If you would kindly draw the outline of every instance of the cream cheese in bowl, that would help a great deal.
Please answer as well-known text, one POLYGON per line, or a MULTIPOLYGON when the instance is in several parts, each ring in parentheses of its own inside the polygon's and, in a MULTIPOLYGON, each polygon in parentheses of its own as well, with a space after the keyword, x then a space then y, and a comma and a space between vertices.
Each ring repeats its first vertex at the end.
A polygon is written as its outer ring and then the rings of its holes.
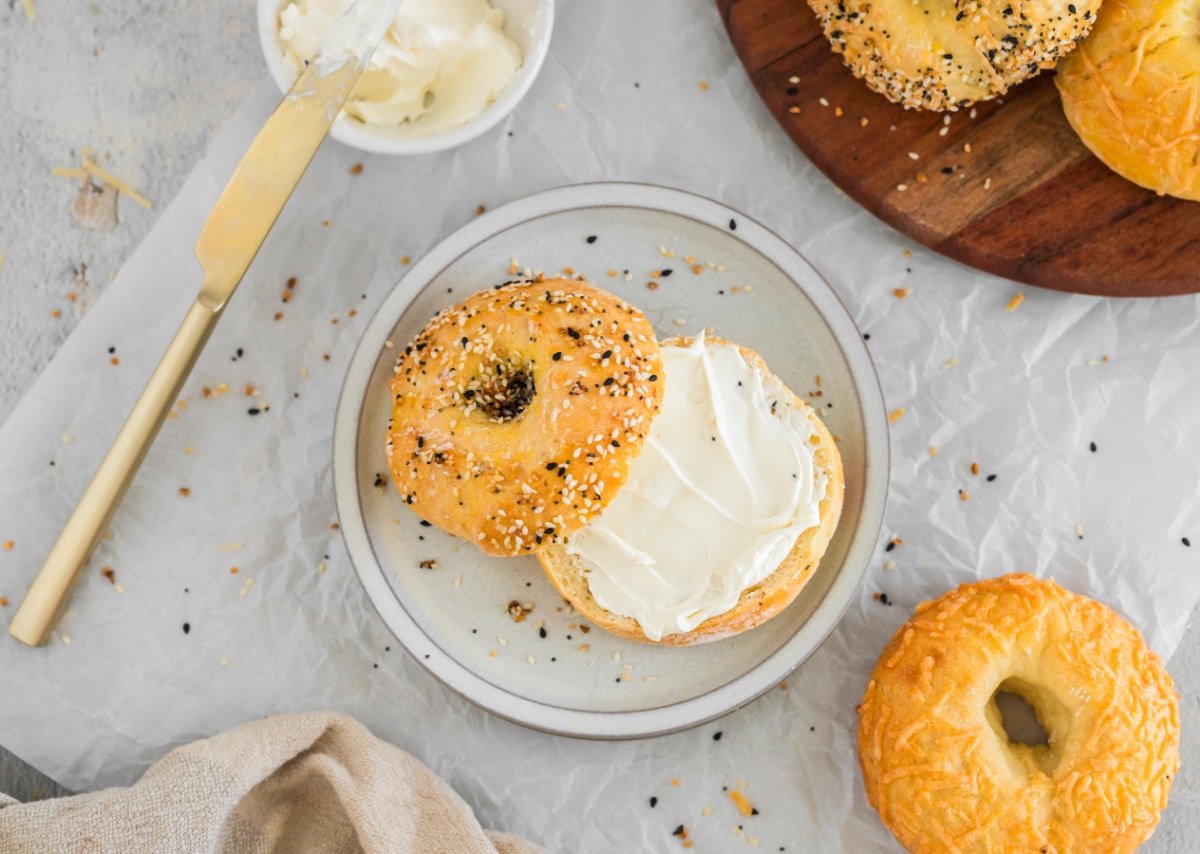
MULTIPOLYGON (((434 135, 465 124, 481 115, 514 79, 524 62, 520 48, 504 34, 505 15, 485 0, 405 0, 344 108, 345 113, 369 126, 392 127, 413 123, 420 135, 434 135)), ((352 0, 297 0, 284 6, 279 16, 279 40, 285 55, 297 72, 316 54, 330 23, 352 5, 352 0)))
MULTIPOLYGON (((364 151, 395 155, 425 154, 455 148, 492 129, 509 115, 530 89, 548 53, 553 28, 555 0, 405 0, 330 132, 333 139, 364 151)), ((342 13, 351 7, 351 0, 258 0, 258 30, 268 69, 282 92, 287 93, 342 13)))

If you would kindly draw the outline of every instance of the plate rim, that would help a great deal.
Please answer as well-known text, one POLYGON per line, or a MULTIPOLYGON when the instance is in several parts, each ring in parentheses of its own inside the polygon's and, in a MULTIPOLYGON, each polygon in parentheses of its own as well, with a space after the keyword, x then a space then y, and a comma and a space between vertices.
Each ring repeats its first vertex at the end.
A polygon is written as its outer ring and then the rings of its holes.
POLYGON ((520 197, 467 222, 435 243, 396 283, 377 308, 354 347, 337 399, 332 440, 332 474, 339 528, 350 562, 380 619, 416 662, 442 685, 489 713, 528 728, 562 736, 602 740, 647 738, 693 728, 739 709, 779 684, 815 652, 842 619, 866 573, 882 524, 889 484, 891 448, 884 398, 874 363, 849 310, 824 277, 795 247, 753 217, 705 196, 682 189, 638 182, 590 182, 559 186, 520 197), (687 700, 636 710, 589 711, 548 704, 514 693, 480 676, 450 656, 416 624, 395 595, 371 544, 360 499, 357 475, 358 429, 371 377, 389 334, 402 314, 435 277, 478 244, 529 219, 593 207, 626 207, 668 213, 716 227, 728 218, 738 219, 736 239, 772 264, 806 295, 830 328, 846 362, 860 402, 864 431, 864 483, 861 509, 841 568, 807 620, 763 661, 720 686, 687 700), (802 285, 794 271, 806 269, 813 286, 802 285))

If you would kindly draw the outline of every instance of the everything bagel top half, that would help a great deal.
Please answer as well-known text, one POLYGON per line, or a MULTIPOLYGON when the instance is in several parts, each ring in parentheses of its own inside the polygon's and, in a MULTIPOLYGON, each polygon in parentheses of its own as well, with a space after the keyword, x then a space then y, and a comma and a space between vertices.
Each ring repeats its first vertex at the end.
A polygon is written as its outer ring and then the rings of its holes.
POLYGON ((403 500, 422 518, 490 554, 505 556, 527 554, 581 527, 600 512, 626 478, 629 462, 638 452, 663 395, 658 348, 652 329, 641 312, 608 293, 574 280, 508 283, 478 293, 436 315, 398 358, 391 384, 392 412, 386 447, 389 468, 403 500))
POLYGON ((437 315, 399 358, 392 384, 392 414, 387 449, 389 467, 403 500, 424 519, 494 555, 537 554, 551 581, 584 616, 603 628, 632 639, 684 644, 721 637, 759 624, 784 608, 812 575, 839 517, 844 481, 834 440, 812 410, 771 374, 756 353, 729 342, 703 337, 658 343, 642 313, 611 295, 578 281, 558 279, 507 284, 475 295, 437 315))

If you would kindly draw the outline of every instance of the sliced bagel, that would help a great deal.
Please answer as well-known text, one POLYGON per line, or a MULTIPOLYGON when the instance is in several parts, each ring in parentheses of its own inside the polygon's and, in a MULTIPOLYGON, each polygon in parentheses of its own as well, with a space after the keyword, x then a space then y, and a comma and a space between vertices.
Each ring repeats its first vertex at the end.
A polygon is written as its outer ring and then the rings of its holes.
MULTIPOLYGON (((736 347, 747 365, 760 376, 764 390, 770 391, 772 417, 784 418, 788 409, 800 414, 811 425, 812 475, 815 484, 824 478, 824 494, 818 502, 819 522, 799 532, 790 550, 765 577, 741 590, 735 604, 727 610, 708 617, 689 630, 666 632, 656 641, 649 636, 634 616, 617 613, 599 604, 591 589, 588 576, 596 568, 586 558, 570 552, 570 539, 545 547, 536 554, 551 582, 585 619, 600 627, 625 638, 668 645, 687 645, 725 638, 762 624, 790 604, 814 573, 832 537, 840 515, 844 492, 844 474, 835 441, 811 407, 788 389, 767 367, 759 355, 745 347, 736 347)), ((688 347, 694 340, 684 338, 661 342, 662 352, 671 347, 688 347)), ((630 476, 623 490, 637 483, 640 456, 631 463, 630 476)), ((672 379, 664 365, 667 398, 672 394, 672 379)), ((705 346, 729 345, 721 339, 707 338, 705 346)), ((658 418, 651 426, 649 443, 654 436, 658 418)), ((622 498, 619 492, 614 503, 622 498)))

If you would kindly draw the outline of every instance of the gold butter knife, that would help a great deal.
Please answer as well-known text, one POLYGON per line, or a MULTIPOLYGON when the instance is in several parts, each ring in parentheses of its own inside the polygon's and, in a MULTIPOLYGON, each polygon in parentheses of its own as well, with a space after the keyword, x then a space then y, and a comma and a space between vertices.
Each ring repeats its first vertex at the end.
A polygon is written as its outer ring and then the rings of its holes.
POLYGON ((204 274, 200 292, 26 594, 9 627, 10 635, 31 646, 40 645, 59 615, 76 580, 130 484, 228 302, 341 109, 403 0, 359 0, 330 25, 317 58, 312 59, 254 140, 218 200, 194 248, 204 274))

